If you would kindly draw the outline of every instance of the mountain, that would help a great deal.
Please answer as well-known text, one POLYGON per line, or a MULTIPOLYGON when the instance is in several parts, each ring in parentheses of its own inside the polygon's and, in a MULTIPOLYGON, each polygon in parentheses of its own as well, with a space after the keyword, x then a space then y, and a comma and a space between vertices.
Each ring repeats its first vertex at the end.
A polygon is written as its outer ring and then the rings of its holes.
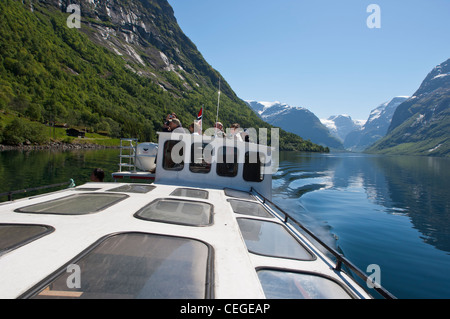
POLYGON ((327 119, 319 119, 329 130, 332 136, 336 137, 343 143, 348 134, 353 131, 361 129, 361 128, 365 121, 358 120, 354 120, 348 115, 342 114, 344 115, 335 115, 331 116, 327 119))
POLYGON ((352 132, 347 135, 344 141, 344 147, 349 150, 354 151, 362 151, 386 135, 391 122, 393 115, 399 105, 408 99, 409 97, 399 96, 383 103, 376 108, 372 110, 367 121, 365 123, 360 129, 352 132))
MULTIPOLYGON (((52 123, 65 123, 70 126, 79 127, 91 132, 102 132, 114 137, 137 137, 142 141, 155 141, 166 115, 170 112, 176 112, 185 127, 194 120, 202 105, 204 127, 211 127, 215 120, 218 85, 221 81, 221 94, 219 119, 227 126, 237 122, 243 127, 271 127, 256 115, 235 93, 220 73, 207 63, 192 41, 183 33, 176 20, 173 9, 166 0, 1 0, 0 5, 0 142, 13 143, 4 139, 10 117, 28 119, 21 123, 25 125, 31 120, 42 125, 52 123), (81 13, 81 28, 69 28, 68 21, 72 15, 72 11, 66 12, 70 4, 79 5, 81 13)), ((280 149, 321 151, 325 149, 302 139, 294 134, 280 131, 280 149)), ((13 139, 19 144, 21 139, 13 139)))
POLYGON ((388 130, 387 135, 372 146, 366 151, 374 153, 395 154, 426 155, 439 156, 450 156, 450 58, 444 62, 436 66, 426 77, 414 95, 397 107, 388 130))
POLYGON ((281 128, 289 132, 299 135, 304 139, 308 139, 317 144, 329 147, 330 148, 342 150, 344 145, 336 138, 330 135, 329 131, 313 113, 306 108, 298 107, 292 107, 285 103, 275 102, 262 102, 247 100, 246 103, 265 121, 270 124, 281 128))

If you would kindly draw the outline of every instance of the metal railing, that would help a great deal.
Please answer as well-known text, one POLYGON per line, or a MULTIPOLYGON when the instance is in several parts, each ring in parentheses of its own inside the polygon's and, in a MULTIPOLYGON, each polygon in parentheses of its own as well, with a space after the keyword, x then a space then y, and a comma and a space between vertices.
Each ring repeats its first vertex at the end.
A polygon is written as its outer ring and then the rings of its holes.
POLYGON ((12 191, 1 193, 0 194, 0 198, 6 196, 8 197, 8 201, 12 201, 13 199, 13 195, 20 194, 22 194, 34 191, 52 188, 60 187, 62 186, 75 187, 75 184, 72 178, 68 181, 70 182, 66 182, 49 185, 36 187, 19 190, 12 191))
MULTIPOLYGON (((297 226, 309 236, 315 240, 319 244, 328 252, 336 258, 336 265, 334 269, 337 271, 342 271, 342 266, 344 265, 365 282, 371 281, 368 275, 361 270, 355 265, 340 253, 333 248, 328 245, 324 242, 311 231, 286 212, 276 204, 266 198, 258 192, 252 187, 251 190, 257 194, 262 198, 264 203, 267 203, 275 208, 282 214, 284 215, 284 223, 288 224, 289 220, 297 226)), ((383 287, 378 284, 374 284, 373 289, 379 293, 383 297, 387 299, 396 299, 396 297, 383 287)))

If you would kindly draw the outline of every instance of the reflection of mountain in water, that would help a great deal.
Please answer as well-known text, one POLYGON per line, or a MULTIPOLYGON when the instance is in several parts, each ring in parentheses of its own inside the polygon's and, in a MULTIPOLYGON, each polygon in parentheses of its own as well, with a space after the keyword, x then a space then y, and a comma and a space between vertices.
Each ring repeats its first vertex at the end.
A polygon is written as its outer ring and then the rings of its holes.
POLYGON ((298 199, 306 193, 325 189, 349 191, 363 190, 366 194, 369 201, 384 208, 384 212, 391 214, 400 214, 409 217, 414 228, 421 232, 423 241, 441 250, 450 252, 450 195, 448 191, 450 187, 450 159, 438 158, 403 156, 369 156, 361 154, 327 154, 285 153, 281 152, 279 172, 274 176, 274 193, 284 198, 298 199))
MULTIPOLYGON (((396 206, 405 209, 405 214, 409 216, 414 227, 424 235, 423 240, 439 249, 450 252, 450 198, 449 194, 450 172, 450 160, 443 158, 397 156, 393 157, 379 157, 371 158, 375 165, 373 166, 382 171, 386 179, 388 196, 387 199, 391 200, 396 206)), ((381 205, 389 207, 386 202, 380 202, 381 205)), ((379 202, 385 198, 380 197, 379 202)))

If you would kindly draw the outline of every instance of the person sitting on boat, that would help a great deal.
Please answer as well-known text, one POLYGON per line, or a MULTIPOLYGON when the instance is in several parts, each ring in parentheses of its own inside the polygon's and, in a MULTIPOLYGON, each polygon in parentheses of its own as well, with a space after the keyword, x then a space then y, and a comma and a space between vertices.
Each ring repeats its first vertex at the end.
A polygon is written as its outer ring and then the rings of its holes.
POLYGON ((189 127, 189 132, 194 135, 200 135, 199 133, 200 129, 198 125, 194 122, 195 123, 191 123, 189 127))
POLYGON ((163 126, 162 131, 165 132, 169 132, 171 131, 169 127, 170 121, 170 120, 175 119, 177 119, 177 117, 176 113, 172 112, 166 116, 166 119, 163 126))
POLYGON ((220 122, 216 122, 214 127, 215 129, 215 136, 218 137, 224 137, 225 135, 223 129, 223 124, 220 122))
POLYGON ((230 133, 229 137, 232 138, 236 139, 238 141, 243 141, 241 134, 241 132, 240 125, 237 123, 235 123, 231 125, 230 129, 230 133))
POLYGON ((169 120, 168 123, 169 132, 174 132, 176 129, 181 128, 182 128, 182 125, 179 119, 175 118, 173 118, 169 120))
POLYGON ((90 179, 90 180, 94 182, 103 182, 104 178, 105 175, 103 170, 100 168, 96 168, 96 170, 95 168, 91 174, 90 179))

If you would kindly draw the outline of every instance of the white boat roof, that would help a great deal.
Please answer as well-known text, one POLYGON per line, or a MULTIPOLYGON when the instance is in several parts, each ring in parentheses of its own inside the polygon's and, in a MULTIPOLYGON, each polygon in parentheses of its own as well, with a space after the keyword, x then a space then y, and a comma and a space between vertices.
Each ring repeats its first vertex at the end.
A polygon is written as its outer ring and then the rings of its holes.
MULTIPOLYGON (((181 171, 162 170, 163 146, 158 149, 158 162, 155 184, 119 183, 89 183, 73 188, 0 204, 0 298, 208 298, 231 299, 289 298, 372 298, 367 292, 343 271, 336 270, 336 264, 292 224, 286 223, 282 215, 261 192, 267 191, 255 182, 247 183, 239 176, 229 177, 224 184, 221 176, 206 180, 206 174, 187 173, 187 180, 181 171), (284 290, 288 282, 297 288, 296 294, 288 296, 284 290), (77 287, 77 270, 79 266, 81 284, 77 287)), ((162 145, 171 138, 163 134, 158 145, 162 145)), ((267 156, 267 148, 260 148, 267 156)), ((265 176, 262 182, 272 180, 265 176)), ((215 173, 214 164, 210 172, 215 173)))

